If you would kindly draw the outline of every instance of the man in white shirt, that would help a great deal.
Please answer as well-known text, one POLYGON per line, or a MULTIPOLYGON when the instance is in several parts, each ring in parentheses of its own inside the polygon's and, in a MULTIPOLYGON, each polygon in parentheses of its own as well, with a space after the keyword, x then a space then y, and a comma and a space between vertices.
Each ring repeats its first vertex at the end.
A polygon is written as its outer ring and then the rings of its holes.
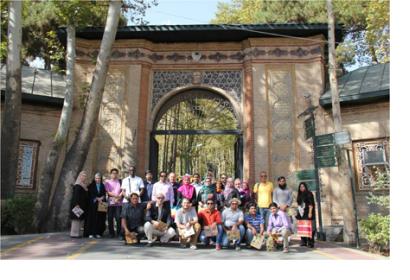
POLYGON ((129 170, 129 176, 123 179, 121 187, 123 196, 124 196, 123 203, 128 203, 129 197, 131 193, 137 193, 140 198, 143 194, 144 190, 144 184, 142 178, 139 177, 135 175, 135 166, 130 166, 128 170, 129 170))
POLYGON ((158 193, 159 194, 163 194, 164 196, 164 205, 170 209, 171 209, 174 203, 174 194, 172 186, 170 183, 166 182, 166 178, 167 176, 166 172, 162 171, 161 170, 159 178, 159 181, 154 184, 153 187, 152 194, 152 198, 151 196, 152 201, 156 201, 158 193))

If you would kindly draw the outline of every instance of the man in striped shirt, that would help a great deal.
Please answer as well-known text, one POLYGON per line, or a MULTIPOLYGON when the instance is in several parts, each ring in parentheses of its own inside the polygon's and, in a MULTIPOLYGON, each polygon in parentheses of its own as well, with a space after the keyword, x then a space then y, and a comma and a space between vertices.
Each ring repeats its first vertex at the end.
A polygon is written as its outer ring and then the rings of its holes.
POLYGON ((259 235, 263 237, 264 231, 264 219, 256 210, 256 206, 254 203, 250 203, 248 207, 249 207, 249 214, 245 216, 245 224, 247 228, 246 231, 246 241, 248 246, 249 246, 254 236, 259 235))

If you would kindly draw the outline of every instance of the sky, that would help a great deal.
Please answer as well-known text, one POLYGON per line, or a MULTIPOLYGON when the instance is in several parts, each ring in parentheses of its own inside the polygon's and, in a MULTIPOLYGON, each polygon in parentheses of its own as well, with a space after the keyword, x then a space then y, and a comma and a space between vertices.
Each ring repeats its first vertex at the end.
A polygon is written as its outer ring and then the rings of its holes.
POLYGON ((164 25, 187 24, 208 24, 212 18, 213 19, 217 9, 217 2, 231 2, 227 0, 221 1, 223 0, 158 0, 158 5, 147 10, 145 19, 149 22, 150 25, 164 25))

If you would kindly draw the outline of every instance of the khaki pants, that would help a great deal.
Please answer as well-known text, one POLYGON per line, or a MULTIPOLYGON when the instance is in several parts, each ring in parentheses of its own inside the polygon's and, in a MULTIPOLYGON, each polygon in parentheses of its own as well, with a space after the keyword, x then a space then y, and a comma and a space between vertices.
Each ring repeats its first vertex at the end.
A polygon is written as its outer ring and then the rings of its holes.
POLYGON ((197 242, 199 236, 201 231, 201 227, 199 223, 195 223, 193 226, 193 227, 195 234, 187 238, 184 237, 179 234, 179 239, 181 244, 184 244, 189 243, 192 245, 196 246, 197 242))
POLYGON ((171 227, 169 228, 165 231, 160 231, 155 229, 153 224, 149 222, 146 222, 144 225, 144 230, 146 235, 149 242, 151 242, 154 240, 153 237, 160 237, 160 241, 163 243, 165 243, 169 242, 169 240, 173 238, 176 234, 175 230, 171 227))
MULTIPOLYGON (((289 246, 289 238, 287 238, 291 235, 291 231, 288 229, 285 228, 283 229, 278 232, 283 238, 283 244, 284 248, 288 248, 289 246)), ((264 234, 267 235, 267 233, 264 234)))

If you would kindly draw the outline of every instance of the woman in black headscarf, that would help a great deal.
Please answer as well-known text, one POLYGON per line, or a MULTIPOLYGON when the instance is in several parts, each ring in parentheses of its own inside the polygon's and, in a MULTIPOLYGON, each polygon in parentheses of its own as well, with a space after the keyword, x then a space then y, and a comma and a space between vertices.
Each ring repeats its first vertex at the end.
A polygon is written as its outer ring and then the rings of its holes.
POLYGON ((301 246, 307 246, 313 249, 314 245, 315 223, 315 203, 313 193, 309 190, 307 185, 304 181, 299 184, 297 197, 298 209, 296 219, 301 220, 312 220, 312 238, 305 237, 301 237, 301 246))

